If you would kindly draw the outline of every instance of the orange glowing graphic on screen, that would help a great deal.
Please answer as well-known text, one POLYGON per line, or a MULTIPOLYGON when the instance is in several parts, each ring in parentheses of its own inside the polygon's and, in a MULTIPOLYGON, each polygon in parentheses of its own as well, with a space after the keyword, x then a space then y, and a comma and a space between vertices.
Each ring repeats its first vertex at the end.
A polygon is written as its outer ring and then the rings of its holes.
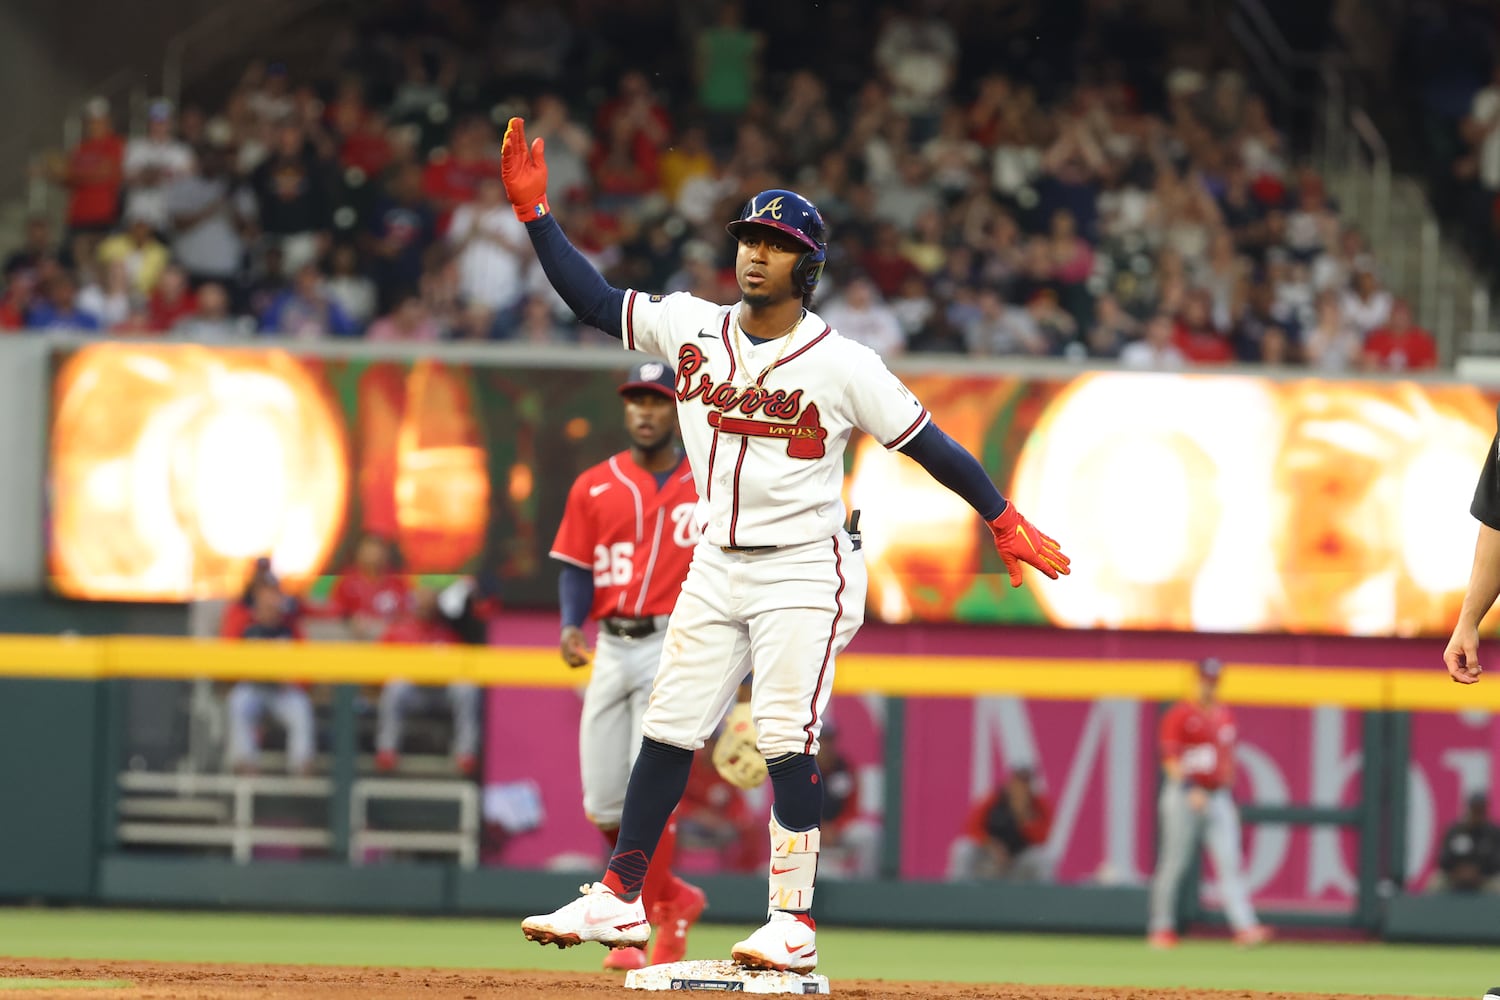
POLYGON ((1275 630, 1404 635, 1445 631, 1457 613, 1468 575, 1474 525, 1466 513, 1477 466, 1490 440, 1494 411, 1477 391, 1464 387, 1424 387, 1409 383, 1274 382, 1247 378, 1098 374, 1079 377, 1051 402, 1021 453, 1011 487, 1015 500, 1076 554, 1072 577, 1038 586, 1035 594, 1052 622, 1069 626, 1241 631, 1275 630))
POLYGON ((395 486, 397 534, 408 568, 416 572, 452 571, 480 552, 489 515, 490 485, 479 427, 466 376, 460 371, 430 362, 418 362, 410 372, 405 406, 396 436, 395 486))
POLYGON ((103 344, 86 348, 67 360, 56 379, 50 447, 51 571, 57 588, 67 596, 102 599, 174 601, 228 595, 244 584, 257 557, 269 554, 277 571, 293 584, 314 576, 327 561, 341 530, 349 489, 344 429, 317 380, 302 363, 282 351, 212 350, 198 346, 103 344))
MULTIPOLYGON (((865 558, 869 575, 869 604, 882 620, 896 622, 918 618, 947 617, 961 592, 970 585, 979 568, 979 533, 975 531, 973 510, 963 500, 931 478, 918 464, 892 453, 869 437, 859 438, 845 498, 850 509, 860 509, 865 558)), ((942 402, 941 425, 950 436, 977 454, 986 431, 1020 384, 1015 378, 955 379, 944 375, 908 378, 908 386, 920 399, 942 402)))

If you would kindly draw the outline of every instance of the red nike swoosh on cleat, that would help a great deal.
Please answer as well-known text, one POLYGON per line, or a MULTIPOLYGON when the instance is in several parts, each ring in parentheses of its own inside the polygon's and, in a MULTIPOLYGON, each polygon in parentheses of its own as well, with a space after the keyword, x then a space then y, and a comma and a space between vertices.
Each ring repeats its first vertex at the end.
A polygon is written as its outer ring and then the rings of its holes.
POLYGON ((614 929, 621 931, 625 931, 648 922, 644 921, 635 921, 628 923, 616 925, 614 929))
POLYGON ((796 870, 796 866, 785 868, 778 868, 773 864, 770 869, 770 873, 773 875, 785 874, 796 870))

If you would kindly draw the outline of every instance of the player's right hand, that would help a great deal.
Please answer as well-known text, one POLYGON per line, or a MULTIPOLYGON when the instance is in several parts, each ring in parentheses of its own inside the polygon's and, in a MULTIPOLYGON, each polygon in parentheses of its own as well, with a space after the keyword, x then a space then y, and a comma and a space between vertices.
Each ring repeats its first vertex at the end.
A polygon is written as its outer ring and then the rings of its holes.
POLYGON ((1473 684, 1479 681, 1482 669, 1478 659, 1478 628, 1461 622, 1456 627, 1444 654, 1444 662, 1453 681, 1464 684, 1473 684))
POLYGON ((1019 587, 1022 583, 1021 563, 1029 564, 1053 579, 1070 573, 1070 559, 1061 552, 1058 542, 1039 531, 1017 511, 1013 503, 1007 503, 1005 510, 993 520, 986 522, 993 534, 996 548, 1008 571, 1012 587, 1019 587))
POLYGON ((584 635, 581 629, 575 626, 567 626, 561 632, 560 650, 562 658, 570 667, 579 668, 588 665, 591 661, 591 655, 584 635))
POLYGON ((528 147, 522 118, 512 117, 509 121, 502 141, 501 160, 502 179, 509 199, 519 219, 524 222, 535 220, 550 213, 546 197, 547 171, 544 154, 544 140, 539 136, 528 147))

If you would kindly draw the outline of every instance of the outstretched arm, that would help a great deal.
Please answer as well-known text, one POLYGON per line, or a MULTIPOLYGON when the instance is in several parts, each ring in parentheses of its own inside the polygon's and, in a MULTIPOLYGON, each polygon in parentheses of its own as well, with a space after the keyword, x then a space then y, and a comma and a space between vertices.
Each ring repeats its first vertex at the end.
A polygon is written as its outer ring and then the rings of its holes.
POLYGON ((982 516, 993 533, 996 547, 1006 567, 1013 587, 1020 587, 1022 580, 1021 563, 1029 564, 1053 579, 1070 572, 1070 561, 1055 541, 1032 526, 998 490, 978 461, 964 448, 930 421, 900 450, 919 463, 937 481, 964 499, 982 516))
POLYGON ((517 215, 524 223, 539 260, 551 284, 580 320, 618 338, 622 337, 621 321, 625 292, 610 285, 597 270, 570 242, 555 219, 551 216, 546 197, 546 169, 543 138, 538 138, 528 147, 522 118, 511 118, 502 143, 502 177, 510 200, 517 215))

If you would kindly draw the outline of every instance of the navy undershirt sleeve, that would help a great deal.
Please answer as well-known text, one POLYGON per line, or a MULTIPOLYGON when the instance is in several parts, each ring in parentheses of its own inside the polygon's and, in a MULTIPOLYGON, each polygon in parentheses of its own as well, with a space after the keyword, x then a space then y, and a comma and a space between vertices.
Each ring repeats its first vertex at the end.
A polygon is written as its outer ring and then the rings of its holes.
POLYGON ((610 285, 597 270, 570 242, 556 220, 550 214, 524 224, 548 280, 581 322, 595 327, 616 338, 622 338, 622 314, 625 292, 610 285))
POLYGON ((581 627, 587 618, 593 602, 594 588, 592 573, 588 570, 566 562, 562 566, 558 586, 562 627, 581 627))
POLYGON ((931 422, 899 450, 917 462, 937 481, 964 499, 988 522, 1004 512, 1008 503, 978 461, 963 447, 943 432, 935 423, 931 422))

